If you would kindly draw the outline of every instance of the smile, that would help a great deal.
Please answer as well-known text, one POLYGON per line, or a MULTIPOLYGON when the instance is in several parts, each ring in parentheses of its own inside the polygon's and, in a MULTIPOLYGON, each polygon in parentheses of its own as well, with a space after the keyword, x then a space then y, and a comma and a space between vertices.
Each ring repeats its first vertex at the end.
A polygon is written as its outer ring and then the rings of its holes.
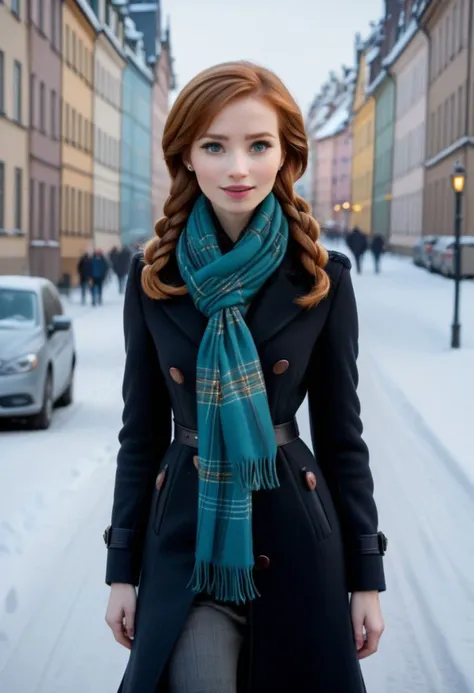
POLYGON ((241 199, 247 196, 254 188, 247 186, 230 186, 222 189, 228 196, 234 199, 241 199))

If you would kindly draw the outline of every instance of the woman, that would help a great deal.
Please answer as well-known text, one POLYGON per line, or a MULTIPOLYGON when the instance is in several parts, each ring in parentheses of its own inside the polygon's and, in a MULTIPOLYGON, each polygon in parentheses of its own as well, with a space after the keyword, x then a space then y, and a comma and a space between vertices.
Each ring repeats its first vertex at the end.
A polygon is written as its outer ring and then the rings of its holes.
POLYGON ((386 540, 378 530, 367 447, 362 439, 357 384, 357 316, 347 257, 326 251, 318 242, 319 230, 306 202, 292 188, 307 165, 307 142, 301 113, 288 91, 272 72, 246 62, 221 64, 201 73, 182 90, 168 117, 163 138, 164 155, 171 177, 171 190, 154 238, 133 261, 127 286, 124 311, 126 362, 123 388, 124 408, 111 524, 104 533, 108 551, 106 583, 112 586, 106 619, 118 642, 132 650, 120 689, 121 693, 294 693, 357 693, 365 690, 358 660, 376 651, 383 624, 377 593, 385 589, 382 561, 386 540), (314 455, 300 439, 294 416, 308 393, 314 455), (171 441, 171 413, 176 425, 171 441))

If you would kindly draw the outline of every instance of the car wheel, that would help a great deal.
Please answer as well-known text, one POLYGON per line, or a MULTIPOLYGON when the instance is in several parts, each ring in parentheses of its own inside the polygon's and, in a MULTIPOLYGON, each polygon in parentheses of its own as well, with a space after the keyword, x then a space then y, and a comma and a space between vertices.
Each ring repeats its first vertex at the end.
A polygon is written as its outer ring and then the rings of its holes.
POLYGON ((32 418, 31 423, 31 427, 35 430, 45 430, 49 428, 52 422, 53 410, 53 379, 51 370, 48 370, 45 381, 42 408, 39 413, 32 418))
POLYGON ((65 407, 72 404, 74 399, 74 376, 75 370, 73 365, 71 371, 69 382, 67 388, 61 396, 58 402, 59 406, 65 407))

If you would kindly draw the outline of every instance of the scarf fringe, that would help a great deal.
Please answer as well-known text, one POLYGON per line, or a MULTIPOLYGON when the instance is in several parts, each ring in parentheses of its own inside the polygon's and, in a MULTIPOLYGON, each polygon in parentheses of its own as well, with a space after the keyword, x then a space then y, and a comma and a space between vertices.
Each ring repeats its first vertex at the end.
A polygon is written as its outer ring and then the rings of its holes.
POLYGON ((214 596, 216 600, 225 602, 229 601, 238 604, 255 599, 261 595, 256 588, 253 577, 253 566, 245 568, 240 568, 229 566, 221 566, 202 561, 196 561, 191 579, 188 585, 195 593, 206 592, 210 595, 214 596))
POLYGON ((243 461, 234 467, 237 479, 244 489, 249 491, 268 490, 280 487, 279 481, 276 468, 276 457, 271 459, 263 458, 243 461))

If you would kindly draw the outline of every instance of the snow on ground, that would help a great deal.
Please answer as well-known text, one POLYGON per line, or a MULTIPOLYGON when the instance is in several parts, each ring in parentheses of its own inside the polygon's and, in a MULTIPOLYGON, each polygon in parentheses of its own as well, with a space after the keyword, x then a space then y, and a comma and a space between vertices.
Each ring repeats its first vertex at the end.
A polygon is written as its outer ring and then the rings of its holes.
MULTIPOLYGON (((24 655, 23 639, 31 634, 37 607, 48 609, 48 617, 39 623, 41 634, 34 648, 39 654, 29 662, 28 670, 20 674, 21 667, 15 659, 19 675, 34 676, 36 667, 42 668, 41 647, 46 647, 56 636, 57 621, 51 620, 51 611, 60 616, 61 605, 69 607, 71 596, 68 583, 63 584, 63 591, 55 589, 57 577, 66 564, 69 552, 76 547, 79 536, 84 537, 84 528, 104 489, 109 487, 117 446, 117 436, 121 412, 121 381, 123 366, 123 343, 121 319, 122 300, 112 286, 106 288, 105 305, 99 308, 83 307, 78 304, 76 293, 70 302, 65 300, 66 310, 74 319, 78 360, 76 382, 75 402, 71 407, 56 410, 52 427, 45 432, 32 432, 2 423, 0 475, 0 603, 3 607, 0 613, 0 671, 18 647, 24 655)), ((81 556, 80 569, 85 575, 90 569, 89 559, 95 542, 103 549, 100 531, 95 530, 88 535, 89 549, 81 556)), ((0 690, 11 693, 15 690, 27 693, 36 689, 25 684, 15 689, 12 683, 3 687, 0 673, 0 690)), ((99 566, 98 576, 103 585, 103 566, 99 566)))
MULTIPOLYGON (((474 514, 472 510, 472 473, 467 448, 468 397, 473 388, 474 325, 472 312, 473 284, 463 286, 463 350, 453 353, 449 349, 451 283, 415 268, 405 259, 385 258, 383 274, 375 276, 368 261, 363 276, 353 275, 358 300, 361 328, 360 387, 366 438, 370 447, 381 527, 389 537, 389 550, 385 559, 388 589, 381 597, 386 626, 379 653, 362 663, 369 693, 472 693, 474 689, 474 565, 474 514), (470 372, 459 373, 465 361, 470 372)), ((79 307, 75 295, 67 312, 74 316, 78 350, 76 403, 70 408, 57 411, 51 431, 38 433, 13 429, 0 431, 0 692, 15 693, 116 693, 129 653, 116 644, 104 620, 109 589, 104 585, 105 553, 101 533, 109 520, 122 401, 120 391, 123 363, 121 302, 112 285, 107 291, 105 306, 96 309, 79 307)), ((298 414, 303 439, 310 443, 306 403, 298 414)))
MULTIPOLYGON (((450 344, 454 297, 454 282, 414 266, 409 258, 388 256, 383 258, 381 275, 374 275, 371 255, 367 253, 364 259, 363 274, 359 275, 352 271, 359 309, 361 351, 371 354, 374 366, 381 371, 393 396, 404 402, 407 415, 425 436, 431 436, 433 442, 446 457, 450 457, 454 474, 474 485, 474 441, 472 423, 474 392, 474 280, 464 280, 461 285, 461 349, 451 349, 450 344)), ((342 245, 333 247, 342 252, 348 252, 342 245)))

